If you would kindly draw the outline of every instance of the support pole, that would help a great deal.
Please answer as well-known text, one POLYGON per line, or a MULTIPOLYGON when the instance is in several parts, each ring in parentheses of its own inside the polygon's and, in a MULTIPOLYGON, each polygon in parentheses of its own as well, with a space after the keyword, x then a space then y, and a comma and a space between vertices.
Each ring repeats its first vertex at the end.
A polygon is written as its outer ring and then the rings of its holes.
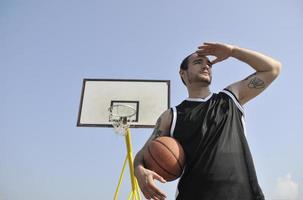
POLYGON ((127 153, 129 165, 130 175, 131 179, 132 191, 135 192, 135 188, 136 188, 134 172, 133 163, 132 151, 131 140, 131 136, 129 128, 127 128, 126 131, 125 138, 127 149, 127 153))
POLYGON ((126 156, 123 166, 119 179, 118 185, 115 192, 114 200, 117 200, 118 196, 118 194, 122 181, 125 169, 127 163, 128 157, 126 156))
POLYGON ((119 190, 122 180, 126 164, 127 160, 128 162, 130 175, 131 183, 131 191, 128 198, 130 200, 130 199, 135 200, 141 200, 140 191, 137 181, 134 174, 132 150, 131 139, 131 135, 130 130, 128 127, 125 131, 125 138, 127 153, 126 158, 123 165, 122 171, 120 175, 119 182, 115 193, 114 200, 116 200, 117 199, 119 190))

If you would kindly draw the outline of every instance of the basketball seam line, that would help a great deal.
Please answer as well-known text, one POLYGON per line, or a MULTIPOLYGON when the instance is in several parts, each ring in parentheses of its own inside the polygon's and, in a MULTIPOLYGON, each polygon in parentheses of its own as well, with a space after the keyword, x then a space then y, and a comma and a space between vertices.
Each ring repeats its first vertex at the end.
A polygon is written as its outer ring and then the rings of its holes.
POLYGON ((175 158, 178 164, 180 169, 183 171, 183 168, 180 162, 177 157, 173 152, 170 148, 169 150, 169 147, 162 142, 158 140, 154 140, 157 142, 161 144, 167 148, 172 154, 175 158))
POLYGON ((176 177, 177 175, 174 174, 165 169, 154 157, 151 151, 150 152, 150 147, 148 147, 148 151, 152 158, 157 164, 160 168, 169 174, 176 177))

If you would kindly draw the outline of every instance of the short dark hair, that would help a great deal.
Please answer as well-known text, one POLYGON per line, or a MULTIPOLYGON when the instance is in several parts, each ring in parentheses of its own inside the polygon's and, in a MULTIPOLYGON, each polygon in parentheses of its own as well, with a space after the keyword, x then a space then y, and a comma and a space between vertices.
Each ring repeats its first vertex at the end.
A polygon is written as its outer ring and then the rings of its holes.
MULTIPOLYGON (((180 68, 182 70, 187 70, 188 69, 189 59, 193 53, 191 54, 186 57, 185 57, 181 63, 180 68)), ((186 84, 181 75, 181 79, 184 85, 186 86, 186 84)))
POLYGON ((192 54, 189 55, 183 59, 183 60, 180 66, 180 69, 185 70, 189 69, 188 68, 188 65, 189 59, 192 54))

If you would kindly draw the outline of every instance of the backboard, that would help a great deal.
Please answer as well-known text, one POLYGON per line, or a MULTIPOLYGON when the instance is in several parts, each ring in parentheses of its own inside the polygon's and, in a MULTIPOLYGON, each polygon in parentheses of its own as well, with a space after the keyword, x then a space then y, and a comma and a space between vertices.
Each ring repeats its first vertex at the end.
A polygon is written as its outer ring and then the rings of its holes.
POLYGON ((170 107, 170 80, 150 80, 118 79, 84 79, 82 89, 79 112, 78 115, 77 126, 88 127, 112 127, 112 119, 109 113, 109 107, 116 105, 125 105, 133 108, 137 113, 131 117, 129 123, 131 128, 153 128, 159 116, 170 107))

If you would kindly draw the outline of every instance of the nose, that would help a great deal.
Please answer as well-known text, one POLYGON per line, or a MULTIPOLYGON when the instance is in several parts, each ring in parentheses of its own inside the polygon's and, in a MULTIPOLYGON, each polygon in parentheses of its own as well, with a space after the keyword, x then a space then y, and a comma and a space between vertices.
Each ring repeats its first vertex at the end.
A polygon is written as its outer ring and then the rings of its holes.
POLYGON ((210 64, 205 64, 207 65, 202 66, 202 69, 207 69, 207 70, 211 68, 212 67, 208 65, 210 64))
POLYGON ((208 60, 206 65, 207 65, 208 68, 212 68, 212 62, 208 60))

